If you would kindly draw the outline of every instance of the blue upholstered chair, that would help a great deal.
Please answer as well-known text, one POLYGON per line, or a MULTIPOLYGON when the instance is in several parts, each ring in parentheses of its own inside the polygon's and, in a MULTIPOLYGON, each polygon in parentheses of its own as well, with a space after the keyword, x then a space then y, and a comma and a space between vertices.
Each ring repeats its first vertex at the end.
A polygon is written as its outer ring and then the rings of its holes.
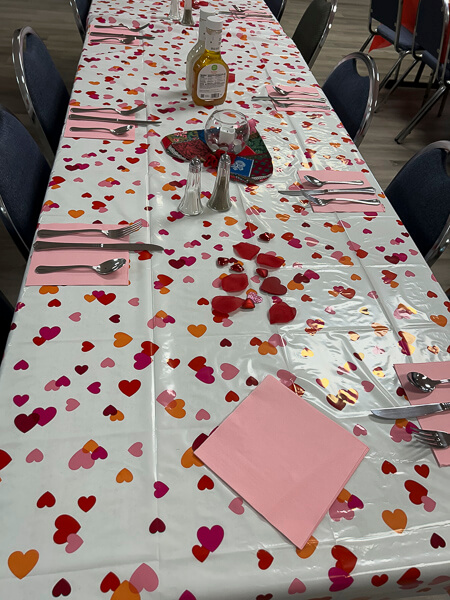
POLYGON ((379 77, 377 68, 373 59, 368 55, 360 52, 356 52, 344 57, 332 71, 323 85, 324 92, 354 142, 357 146, 361 143, 373 117, 378 95, 379 77), (357 68, 357 62, 367 71, 367 75, 359 75, 357 68))
POLYGON ((35 141, 17 118, 4 108, 0 106, 0 216, 7 230, 23 256, 27 259, 30 250, 49 179, 50 169, 35 141))
POLYGON ((385 191, 386 195, 396 211, 427 263, 431 266, 445 249, 450 240, 450 178, 447 165, 450 152, 450 141, 439 141, 429 145, 412 157, 399 172, 385 191))
POLYGON ((265 0, 265 2, 277 20, 280 21, 284 11, 286 4, 286 0, 265 0))
POLYGON ((69 101, 69 95, 62 79, 52 60, 50 55, 43 41, 30 27, 25 27, 14 32, 12 43, 13 48, 12 53, 17 82, 28 114, 36 128, 42 150, 50 165, 53 162, 60 138, 69 101))
MULTIPOLYGON (((364 51, 375 35, 378 35, 393 45, 395 50, 398 54, 398 58, 381 82, 379 88, 381 91, 395 72, 396 72, 395 78, 398 79, 399 74, 402 62, 406 56, 411 55, 414 47, 413 33, 401 25, 401 21, 403 6, 403 0, 371 0, 369 16, 369 36, 359 51, 364 51), (378 22, 377 26, 374 25, 374 21, 378 22)), ((407 74, 412 70, 419 61, 416 57, 408 69, 407 74)), ((416 79, 420 79, 421 70, 416 79)), ((383 102, 387 100, 387 95, 383 102)))
POLYGON ((442 96, 443 101, 439 115, 441 115, 446 96, 450 85, 450 71, 449 58, 450 42, 445 48, 445 40, 450 18, 448 0, 421 0, 418 9, 414 39, 416 46, 420 46, 421 49, 413 52, 415 58, 431 69, 429 84, 429 90, 433 82, 437 82, 438 88, 410 122, 395 138, 398 143, 402 143, 414 128, 431 109, 442 96))
POLYGON ((91 2, 91 0, 69 0, 72 9, 74 14, 75 21, 81 37, 84 41, 86 30, 86 24, 91 2))
POLYGON ((325 42, 332 24, 337 7, 337 0, 312 0, 299 22, 292 38, 309 67, 312 67, 319 53, 325 42))
POLYGON ((12 319, 13 318, 14 310, 10 303, 0 290, 0 362, 1 362, 9 332, 12 319))

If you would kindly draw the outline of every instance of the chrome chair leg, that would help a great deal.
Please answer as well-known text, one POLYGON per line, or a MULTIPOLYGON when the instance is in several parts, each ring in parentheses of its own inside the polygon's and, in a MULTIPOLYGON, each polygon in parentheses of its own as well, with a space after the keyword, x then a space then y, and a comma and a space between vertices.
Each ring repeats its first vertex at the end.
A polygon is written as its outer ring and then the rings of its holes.
POLYGON ((441 117, 445 106, 445 105, 448 95, 449 90, 448 86, 442 99, 442 101, 439 110, 438 115, 436 116, 441 117))
POLYGON ((375 34, 370 34, 369 36, 364 43, 360 50, 360 52, 364 52, 365 49, 372 40, 373 39, 375 34))
POLYGON ((397 74, 395 78, 395 82, 398 80, 399 70, 402 62, 406 55, 410 54, 410 51, 404 51, 400 53, 399 54, 398 58, 394 64, 385 76, 381 82, 379 86, 379 90, 383 89, 389 80, 394 71, 397 70, 397 74))
POLYGON ((417 73, 414 81, 415 83, 419 83, 425 67, 425 63, 421 62, 417 73))
POLYGON ((386 103, 388 99, 401 84, 417 64, 419 61, 416 59, 410 66, 396 82, 381 101, 377 103, 377 106, 375 112, 377 113, 382 106, 386 103))
POLYGON ((420 106, 424 106, 429 96, 432 84, 433 84, 434 78, 434 70, 430 75, 425 93, 422 101, 422 105, 420 106))
POLYGON ((401 144, 416 126, 429 111, 445 92, 447 88, 445 85, 441 85, 436 92, 427 102, 420 110, 406 127, 396 136, 395 141, 399 144, 401 144))

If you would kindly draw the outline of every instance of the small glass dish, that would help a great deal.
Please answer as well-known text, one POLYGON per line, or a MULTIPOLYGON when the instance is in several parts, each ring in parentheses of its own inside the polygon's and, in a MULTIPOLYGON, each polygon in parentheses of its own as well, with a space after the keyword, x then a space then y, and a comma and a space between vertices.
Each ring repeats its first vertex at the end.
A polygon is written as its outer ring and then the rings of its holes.
POLYGON ((229 109, 225 110, 218 110, 211 114, 205 126, 205 140, 210 150, 214 153, 221 151, 230 154, 239 154, 245 147, 249 137, 250 130, 248 122, 245 115, 237 111, 229 109))

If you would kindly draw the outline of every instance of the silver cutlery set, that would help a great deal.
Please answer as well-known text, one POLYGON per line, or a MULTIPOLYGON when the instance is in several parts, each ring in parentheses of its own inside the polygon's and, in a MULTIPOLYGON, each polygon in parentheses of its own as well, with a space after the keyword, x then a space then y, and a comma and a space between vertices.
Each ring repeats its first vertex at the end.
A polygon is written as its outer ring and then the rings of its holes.
MULTIPOLYGON (((73 243, 36 241, 33 246, 35 251, 46 250, 77 249, 94 249, 128 251, 133 251, 137 252, 146 250, 150 252, 163 251, 162 247, 158 245, 145 243, 73 243)), ((93 229, 65 230, 55 230, 39 229, 37 233, 38 238, 60 237, 64 236, 82 234, 93 234, 97 235, 100 233, 113 240, 117 240, 136 232, 142 227, 142 223, 138 221, 127 226, 117 229, 107 229, 103 230, 93 229)), ((45 274, 75 269, 91 269, 102 275, 108 275, 118 270, 126 264, 126 260, 122 258, 114 258, 96 265, 41 265, 35 268, 35 272, 39 274, 45 274)))
MULTIPOLYGON (((406 419, 441 413, 450 410, 450 402, 442 402, 440 403, 414 405, 403 407, 394 407, 379 409, 372 409, 371 411, 374 416, 386 419, 406 419)), ((440 431, 421 429, 416 427, 411 432, 413 436, 417 441, 436 449, 443 449, 450 446, 450 433, 440 431)), ((409 382, 425 394, 432 393, 438 385, 450 384, 450 379, 434 380, 418 372, 410 372, 407 376, 409 382)))
POLYGON ((380 201, 376 198, 361 199, 357 199, 349 197, 343 197, 339 194, 359 194, 375 196, 377 192, 375 188, 371 187, 363 187, 363 181, 320 181, 314 177, 306 176, 304 178, 307 182, 312 184, 319 188, 323 187, 324 184, 342 184, 355 186, 348 188, 327 189, 323 190, 319 189, 315 190, 311 189, 283 190, 277 192, 287 196, 301 197, 313 204, 320 206, 326 206, 329 202, 343 201, 352 203, 372 205, 380 205, 380 201), (336 197, 326 197, 330 194, 334 194, 336 197))

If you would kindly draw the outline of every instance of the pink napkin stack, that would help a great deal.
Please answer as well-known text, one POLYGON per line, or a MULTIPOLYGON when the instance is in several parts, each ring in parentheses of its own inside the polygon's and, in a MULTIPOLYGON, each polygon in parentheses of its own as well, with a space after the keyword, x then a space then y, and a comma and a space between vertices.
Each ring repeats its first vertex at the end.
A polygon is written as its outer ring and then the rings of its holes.
MULTIPOLYGON (((450 400, 449 395, 450 385, 445 385, 439 386, 431 393, 423 393, 408 381, 407 374, 412 371, 417 371, 433 379, 443 379, 450 378, 450 361, 441 361, 443 362, 425 363, 410 363, 394 365, 401 384, 411 405, 447 402, 450 400)), ((450 433, 450 411, 425 416, 418 418, 419 423, 422 429, 435 430, 442 431, 450 433)), ((450 466, 450 448, 433 450, 436 460, 440 466, 450 466)))
MULTIPOLYGON (((64 131, 64 137, 77 138, 115 140, 119 141, 126 140, 135 141, 135 126, 129 131, 122 135, 115 135, 106 131, 70 131, 71 127, 92 128, 97 128, 113 130, 125 125, 125 123, 119 123, 88 120, 74 120, 69 118, 71 113, 69 112, 64 131)), ((107 109, 110 107, 104 107, 105 110, 86 113, 86 116, 92 117, 97 116, 103 118, 115 118, 126 121, 132 121, 136 118, 134 115, 126 116, 122 116, 115 112, 107 109)), ((77 108, 102 108, 100 107, 78 106, 77 108)), ((82 113, 78 113, 78 116, 82 116, 82 113)))
MULTIPOLYGON (((357 186, 345 185, 346 181, 358 180, 362 181, 361 187, 370 187, 371 185, 363 173, 356 171, 311 170, 307 171, 299 170, 298 175, 302 186, 307 192, 322 191, 328 189, 355 188, 355 192, 348 195, 348 197, 358 199, 365 199, 374 198, 381 199, 375 194, 371 195, 365 194, 357 194, 357 186), (313 176, 323 181, 343 181, 339 184, 327 184, 320 188, 314 186, 304 180, 305 175, 313 176)), ((322 213, 340 212, 351 213, 373 213, 384 212, 386 207, 382 204, 372 206, 365 204, 360 204, 340 201, 338 202, 331 202, 324 206, 312 205, 313 212, 322 213)), ((319 196, 326 201, 327 195, 319 196)), ((343 193, 342 196, 347 198, 347 193, 343 193)), ((336 197, 333 193, 327 197, 336 197)))
POLYGON ((271 376, 267 376, 263 381, 211 434, 195 453, 208 467, 299 548, 303 548, 318 524, 325 515, 369 449, 352 434, 330 419, 271 376))
MULTIPOLYGON (((115 45, 123 45, 120 40, 121 36, 128 36, 139 35, 124 27, 115 27, 109 28, 97 27, 94 25, 89 28, 89 35, 88 44, 97 43, 115 45), (110 41, 103 41, 99 42, 98 40, 104 40, 101 37, 96 35, 94 36, 90 35, 94 32, 96 33, 107 34, 113 34, 118 36, 117 39, 113 39, 110 41)), ((140 46, 142 41, 143 40, 134 40, 129 43, 125 45, 129 46, 140 46)), ((109 36, 106 34, 105 38, 109 36)))
MULTIPOLYGON (((27 286, 57 285, 97 285, 109 286, 128 285, 129 251, 86 249, 62 249, 54 250, 32 251, 26 283, 27 286), (91 269, 70 271, 47 274, 35 274, 35 268, 39 265, 55 266, 80 264, 85 265, 97 265, 111 258, 125 258, 127 262, 122 268, 108 275, 101 275, 91 269)), ((118 243, 128 241, 128 236, 117 240, 109 239, 99 232, 98 234, 77 234, 61 237, 47 238, 41 241, 84 243, 118 243)), ((41 225, 42 229, 66 230, 75 229, 90 229, 94 230, 120 228, 124 225, 58 224, 41 225)))

